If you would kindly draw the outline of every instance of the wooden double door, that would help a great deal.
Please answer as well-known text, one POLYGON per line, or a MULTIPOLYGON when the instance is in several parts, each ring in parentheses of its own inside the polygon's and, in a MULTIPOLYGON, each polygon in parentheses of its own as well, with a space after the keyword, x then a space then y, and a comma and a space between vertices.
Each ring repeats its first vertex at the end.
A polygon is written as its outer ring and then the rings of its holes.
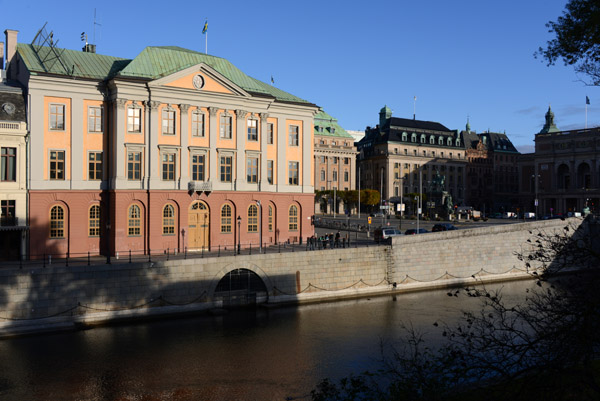
POLYGON ((208 206, 203 201, 195 201, 190 206, 188 213, 188 227, 189 231, 188 240, 188 249, 192 251, 204 249, 209 249, 210 233, 210 219, 208 206))

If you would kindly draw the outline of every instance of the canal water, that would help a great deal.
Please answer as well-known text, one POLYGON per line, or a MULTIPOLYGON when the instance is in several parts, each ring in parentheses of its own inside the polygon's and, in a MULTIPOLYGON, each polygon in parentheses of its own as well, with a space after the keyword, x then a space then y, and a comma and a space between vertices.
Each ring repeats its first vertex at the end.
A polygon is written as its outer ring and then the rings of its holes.
MULTIPOLYGON (((430 343, 441 341, 440 329, 433 326, 436 321, 451 323, 460 318, 462 310, 476 310, 479 300, 466 297, 449 297, 446 290, 433 291, 282 308, 237 311, 221 316, 200 316, 99 328, 83 331, 4 340, 0 340, 0 400, 261 400, 310 399, 310 391, 323 378, 337 379, 350 374, 379 368, 380 342, 393 343, 403 336, 403 324, 428 333, 430 343)), ((533 285, 529 280, 494 285, 493 288, 502 287, 505 301, 517 303, 525 298, 525 290, 533 285)))

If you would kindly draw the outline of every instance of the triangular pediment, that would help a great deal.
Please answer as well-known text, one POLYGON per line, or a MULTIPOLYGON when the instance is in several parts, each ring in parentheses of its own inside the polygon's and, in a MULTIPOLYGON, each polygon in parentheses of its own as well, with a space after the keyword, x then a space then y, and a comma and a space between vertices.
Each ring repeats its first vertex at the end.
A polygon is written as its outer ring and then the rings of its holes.
POLYGON ((148 85, 153 86, 159 86, 186 89, 202 92, 218 93, 232 95, 236 95, 248 97, 251 96, 247 92, 205 63, 201 63, 153 81, 148 85))

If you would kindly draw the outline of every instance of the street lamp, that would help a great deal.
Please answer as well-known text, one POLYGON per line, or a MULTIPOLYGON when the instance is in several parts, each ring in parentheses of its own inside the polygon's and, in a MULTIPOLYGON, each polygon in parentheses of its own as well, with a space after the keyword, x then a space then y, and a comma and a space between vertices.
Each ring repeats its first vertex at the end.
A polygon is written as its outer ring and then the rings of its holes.
POLYGON ((531 176, 535 181, 534 180, 535 192, 535 198, 534 202, 536 213, 536 220, 538 220, 538 202, 539 204, 538 195, 538 184, 540 176, 539 174, 534 174, 531 176))
POLYGON ((419 234, 419 220, 420 208, 419 206, 420 196, 417 195, 415 198, 415 200, 417 208, 417 229, 416 234, 419 234))
POLYGON ((242 220, 241 216, 239 216, 237 217, 238 229, 238 238, 237 251, 238 255, 240 254, 241 242, 241 220, 242 220))
POLYGON ((258 222, 259 238, 259 253, 262 253, 262 209, 260 200, 257 200, 256 202, 258 206, 258 214, 259 218, 258 222))
POLYGON ((383 175, 384 169, 382 166, 380 170, 381 171, 380 178, 380 211, 382 214, 382 224, 381 222, 382 228, 384 224, 383 219, 383 175))

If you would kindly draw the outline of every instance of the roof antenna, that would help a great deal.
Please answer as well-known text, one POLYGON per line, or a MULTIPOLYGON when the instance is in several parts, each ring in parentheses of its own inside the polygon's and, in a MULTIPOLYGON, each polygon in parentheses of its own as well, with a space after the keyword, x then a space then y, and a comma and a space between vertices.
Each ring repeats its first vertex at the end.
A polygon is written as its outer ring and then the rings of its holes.
POLYGON ((93 41, 95 45, 96 43, 96 39, 95 35, 96 31, 96 25, 98 26, 102 26, 102 25, 96 22, 96 8, 94 8, 94 21, 93 26, 94 24, 93 37, 93 41))

